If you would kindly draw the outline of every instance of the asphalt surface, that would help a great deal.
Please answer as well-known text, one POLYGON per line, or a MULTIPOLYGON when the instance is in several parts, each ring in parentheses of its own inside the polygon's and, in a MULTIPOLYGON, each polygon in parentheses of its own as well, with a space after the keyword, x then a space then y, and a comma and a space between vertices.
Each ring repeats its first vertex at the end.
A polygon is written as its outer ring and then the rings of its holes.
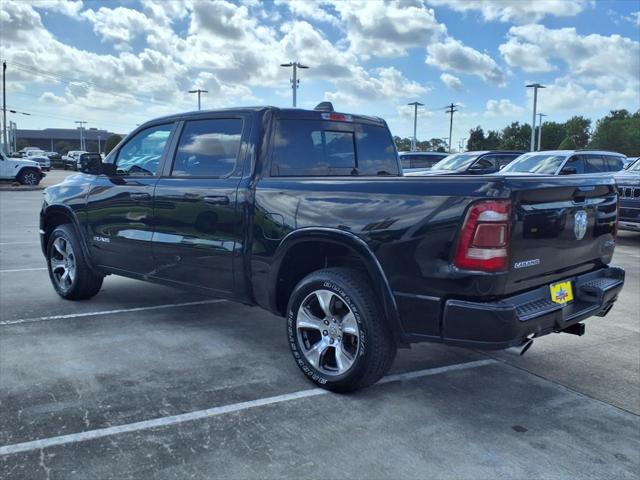
MULTIPOLYGON (((627 269, 626 287, 608 317, 588 319, 586 336, 550 335, 537 340, 524 357, 425 344, 401 351, 387 381, 351 395, 336 395, 315 389, 296 368, 287 347, 284 321, 260 310, 118 277, 108 276, 101 291, 92 301, 64 302, 51 289, 38 243, 38 212, 43 192, 0 192, 0 478, 5 479, 377 478, 556 478, 639 478, 640 465, 640 234, 621 233, 614 263, 627 269), (392 375, 415 372, 403 378, 392 375)), ((47 181, 54 181, 64 173, 52 171, 47 181)))

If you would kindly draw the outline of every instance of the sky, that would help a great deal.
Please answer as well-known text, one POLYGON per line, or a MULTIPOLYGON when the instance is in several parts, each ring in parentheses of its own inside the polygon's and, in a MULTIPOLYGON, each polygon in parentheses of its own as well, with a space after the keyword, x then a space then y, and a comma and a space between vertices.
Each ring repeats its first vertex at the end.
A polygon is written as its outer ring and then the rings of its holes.
POLYGON ((535 81, 548 86, 539 93, 538 111, 547 115, 546 120, 563 121, 576 114, 598 119, 613 109, 640 109, 640 0, 409 0, 405 1, 289 0, 258 1, 192 0, 0 0, 0 56, 7 61, 7 107, 30 115, 8 114, 22 128, 74 128, 76 119, 88 122, 86 126, 126 133, 147 120, 167 114, 197 109, 197 98, 187 90, 203 88, 202 109, 255 105, 291 106, 290 70, 278 65, 296 60, 311 67, 300 72, 298 107, 312 108, 321 101, 330 100, 337 111, 382 116, 396 136, 413 135, 413 108, 406 104, 419 100, 418 139, 442 138, 449 136, 449 118, 444 109, 450 102, 460 105, 454 117, 454 147, 478 124, 486 130, 501 128, 514 121, 531 122, 532 92, 524 86, 535 81))

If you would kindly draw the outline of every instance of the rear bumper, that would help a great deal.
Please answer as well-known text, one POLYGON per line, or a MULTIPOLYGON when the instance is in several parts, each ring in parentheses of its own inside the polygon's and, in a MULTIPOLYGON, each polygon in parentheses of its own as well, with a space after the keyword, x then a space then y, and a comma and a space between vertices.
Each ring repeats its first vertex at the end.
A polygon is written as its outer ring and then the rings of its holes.
POLYGON ((445 303, 443 319, 443 340, 447 343, 468 347, 490 349, 502 349, 521 344, 528 337, 537 337, 562 330, 591 316, 605 316, 611 308, 623 286, 625 273, 623 269, 615 267, 607 267, 596 271, 565 279, 571 280, 574 293, 574 301, 563 306, 552 302, 548 285, 517 295, 494 302, 473 302, 451 299, 445 303))

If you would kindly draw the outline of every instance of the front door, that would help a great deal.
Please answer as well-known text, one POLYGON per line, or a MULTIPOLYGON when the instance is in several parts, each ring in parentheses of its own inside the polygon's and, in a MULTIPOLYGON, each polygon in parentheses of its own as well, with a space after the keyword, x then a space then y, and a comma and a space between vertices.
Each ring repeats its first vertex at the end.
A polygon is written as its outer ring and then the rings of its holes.
POLYGON ((165 167, 164 173, 156 185, 154 200, 154 215, 153 252, 156 263, 154 276, 177 284, 198 286, 224 296, 231 294, 234 289, 233 260, 241 256, 243 241, 242 214, 237 207, 238 187, 242 170, 240 163, 244 121, 242 117, 232 118, 211 117, 185 121, 179 137, 173 162, 165 167))
POLYGON ((148 274, 155 268, 151 248, 153 195, 155 186, 158 180, 160 168, 174 124, 172 123, 147 128, 139 132, 119 148, 114 157, 118 174, 110 177, 103 175, 97 176, 88 195, 87 210, 87 220, 92 259, 99 265, 138 274, 148 274))

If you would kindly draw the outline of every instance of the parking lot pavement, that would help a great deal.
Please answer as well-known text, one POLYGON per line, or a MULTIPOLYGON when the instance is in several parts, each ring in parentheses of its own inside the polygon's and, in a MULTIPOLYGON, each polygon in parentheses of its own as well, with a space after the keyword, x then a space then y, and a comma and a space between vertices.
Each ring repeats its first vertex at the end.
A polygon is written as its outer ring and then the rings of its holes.
POLYGON ((640 234, 621 233, 614 263, 627 269, 627 283, 618 303, 607 317, 588 320, 586 336, 552 335, 537 340, 524 358, 425 344, 399 351, 392 373, 419 372, 411 378, 388 377, 387 381, 351 395, 336 395, 316 389, 301 376, 288 351, 283 320, 256 309, 122 278, 108 277, 100 294, 88 302, 67 302, 58 298, 49 285, 37 239, 37 218, 41 196, 40 192, 0 192, 0 478, 101 478, 375 478, 638 478, 640 459, 640 234))

